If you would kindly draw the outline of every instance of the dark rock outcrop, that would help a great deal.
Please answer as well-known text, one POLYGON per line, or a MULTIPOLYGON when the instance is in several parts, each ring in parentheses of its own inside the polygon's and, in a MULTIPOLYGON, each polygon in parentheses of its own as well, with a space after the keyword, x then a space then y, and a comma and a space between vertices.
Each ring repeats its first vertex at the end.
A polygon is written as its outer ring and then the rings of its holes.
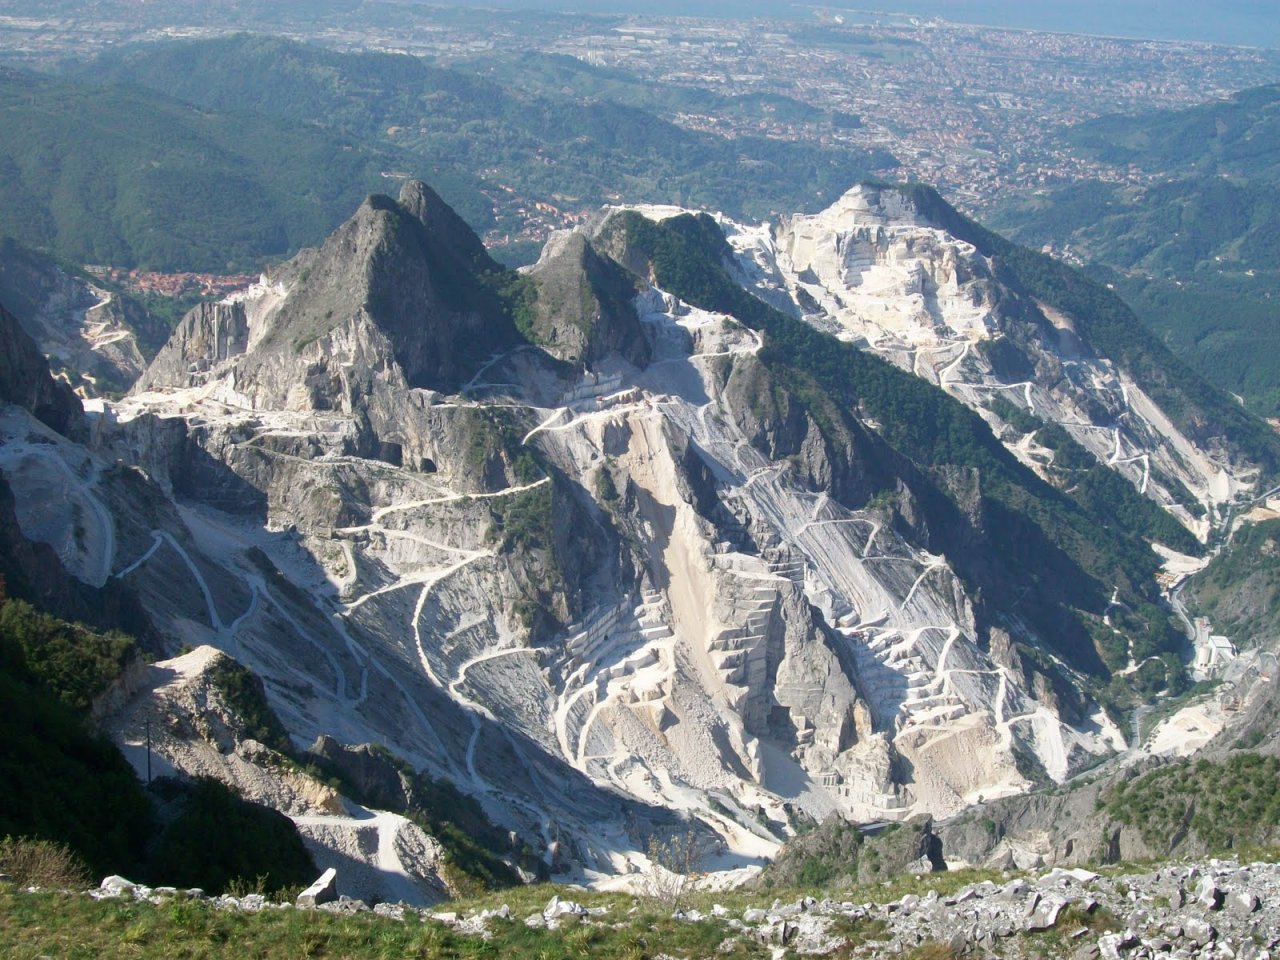
POLYGON ((320 248, 307 250, 267 275, 267 295, 238 304, 204 304, 189 313, 144 377, 140 389, 192 385, 230 359, 236 361, 235 387, 263 406, 307 406, 316 410, 355 410, 383 383, 394 388, 456 389, 484 358, 519 341, 504 295, 503 280, 511 277, 488 256, 475 233, 424 184, 412 180, 402 190, 400 200, 373 194, 320 248))
POLYGON ((793 839, 761 876, 760 883, 777 887, 821 885, 835 889, 846 888, 909 872, 924 873, 946 870, 940 838, 935 832, 932 817, 919 817, 906 823, 861 827, 838 816, 831 816, 816 828, 793 839))
POLYGON ((636 293, 634 278, 615 262, 599 255, 582 233, 572 233, 549 243, 541 258, 529 273, 536 286, 536 298, 531 310, 531 336, 550 353, 559 359, 591 369, 607 357, 617 354, 638 367, 648 363, 650 349, 632 302, 636 293))
POLYGON ((307 348, 335 335, 348 341, 354 338, 368 363, 378 361, 375 339, 382 337, 407 386, 440 389, 456 388, 480 359, 516 340, 514 327, 491 278, 502 275, 502 268, 488 256, 475 234, 427 186, 413 180, 402 189, 400 202, 378 195, 370 196, 353 217, 335 232, 318 251, 301 256, 281 270, 280 277, 292 290, 265 340, 279 350, 288 350, 312 363, 306 378, 322 397, 341 379, 337 370, 307 348), (362 333, 358 328, 367 324, 373 329, 362 333))
POLYGON ((16 404, 26 409, 55 431, 65 434, 75 431, 82 424, 82 408, 79 400, 68 386, 52 379, 48 362, 40 352, 35 342, 23 329, 14 315, 0 306, 0 401, 16 404))
POLYGON ((341 743, 329 735, 322 735, 308 748, 307 753, 316 759, 322 769, 335 773, 352 788, 357 799, 373 807, 395 811, 404 811, 412 805, 412 784, 389 754, 372 744, 353 746, 341 743))

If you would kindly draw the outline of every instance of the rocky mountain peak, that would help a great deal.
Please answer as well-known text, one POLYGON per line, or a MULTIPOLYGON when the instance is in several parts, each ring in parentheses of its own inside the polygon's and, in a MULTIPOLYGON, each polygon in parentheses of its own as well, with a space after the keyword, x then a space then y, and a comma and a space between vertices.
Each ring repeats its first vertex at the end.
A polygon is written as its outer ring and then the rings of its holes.
POLYGON ((638 367, 647 363, 650 350, 633 303, 636 293, 635 278, 613 260, 600 255, 582 232, 560 234, 547 244, 540 259, 527 275, 535 282, 536 296, 532 309, 531 332, 535 339, 559 359, 593 368, 610 355, 619 355, 638 367))
POLYGON ((812 219, 843 232, 866 226, 943 228, 904 192, 896 188, 863 182, 851 188, 829 207, 815 215, 812 219))
POLYGON ((398 199, 374 195, 323 245, 274 270, 247 296, 189 320, 177 388, 127 398, 103 439, 198 507, 168 521, 121 509, 109 569, 138 589, 172 637, 234 649, 257 672, 294 738, 385 743, 398 757, 473 794, 502 824, 539 845, 548 866, 571 862, 600 875, 631 870, 635 838, 622 823, 666 824, 670 807, 700 810, 733 855, 757 861, 774 853, 796 806, 819 819, 835 811, 864 820, 949 815, 976 801, 1024 791, 1032 775, 1061 780, 1125 744, 1123 732, 1089 698, 1097 683, 1140 667, 1124 640, 1163 651, 1164 634, 1086 629, 1154 597, 1155 560, 1144 540, 1192 536, 1141 494, 1176 508, 1172 491, 1213 505, 1214 464, 1173 428, 1119 366, 1088 356, 1061 358, 1051 298, 1003 287, 989 257, 949 229, 923 190, 857 187, 829 211, 775 228, 671 208, 611 209, 581 234, 558 237, 523 277, 498 269, 434 192, 409 183, 398 199), (1070 500, 1050 485, 1080 485, 1087 474, 1111 500, 1070 500), (1119 530, 1111 502, 1138 519, 1119 530), (183 420, 178 440, 156 423, 183 420))
POLYGON ((184 320, 139 385, 138 391, 221 384, 220 391, 253 408, 352 409, 381 382, 395 387, 456 388, 480 360, 510 344, 518 336, 500 292, 503 269, 488 256, 476 235, 429 187, 410 180, 398 199, 374 194, 317 249, 306 249, 232 302, 200 306, 184 320))
POLYGON ((433 190, 420 180, 409 180, 402 186, 398 202, 401 209, 416 219, 426 228, 428 236, 442 253, 446 251, 453 257, 466 260, 482 269, 494 269, 498 266, 490 258, 482 242, 460 216, 433 190))

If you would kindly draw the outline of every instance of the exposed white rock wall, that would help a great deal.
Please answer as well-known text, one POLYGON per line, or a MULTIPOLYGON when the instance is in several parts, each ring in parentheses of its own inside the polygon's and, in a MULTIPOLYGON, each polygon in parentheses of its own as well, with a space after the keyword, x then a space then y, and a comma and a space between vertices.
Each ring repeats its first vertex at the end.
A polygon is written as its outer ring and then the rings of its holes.
MULTIPOLYGON (((676 828, 662 809, 693 812, 722 838, 717 867, 741 867, 771 854, 786 831, 787 805, 874 820, 925 811, 940 814, 1026 787, 1013 758, 1023 750, 1059 779, 1125 740, 1100 713, 1074 729, 1034 695, 1002 645, 979 646, 969 598, 947 562, 904 541, 875 509, 854 511, 796 482, 792 463, 770 460, 750 443, 724 391, 724 369, 753 364, 763 341, 740 325, 649 288, 636 301, 654 350, 647 368, 604 364, 578 382, 558 382, 520 351, 494 358, 455 396, 405 388, 385 338, 359 310, 314 342, 256 357, 298 291, 269 280, 241 299, 248 351, 216 349, 205 364, 183 359, 101 418, 102 460, 13 414, 1 421, 0 467, 14 486, 23 531, 52 545, 86 582, 130 584, 176 643, 213 644, 262 675, 273 704, 300 744, 323 732, 348 742, 382 742, 416 766, 449 778, 547 853, 568 849, 592 877, 642 868, 647 834, 676 828), (457 448, 468 418, 500 408, 520 422, 523 446, 538 449, 572 496, 591 501, 601 530, 576 535, 604 540, 606 516, 633 577, 591 580, 577 622, 535 646, 514 610, 524 588, 492 525, 494 511, 545 492, 551 478, 520 482, 478 476, 457 448), (225 492, 216 509, 188 500, 146 513, 128 508, 102 471, 116 456, 142 466, 163 489, 192 488, 192 475, 225 492), (695 508, 693 461, 709 476, 717 511, 695 508), (402 464, 375 459, 368 432, 403 447, 402 464), (611 503, 599 496, 602 470, 619 493, 611 503)), ((1241 479, 1191 444, 1106 362, 1043 348, 1062 381, 1003 383, 982 359, 978 345, 1004 335, 988 291, 988 265, 898 201, 854 192, 825 214, 793 220, 778 231, 725 224, 748 282, 771 301, 885 355, 978 408, 993 391, 1056 422, 1155 496, 1154 465, 1216 505, 1241 479), (1079 389, 1115 417, 1105 428, 1085 417, 1079 389)), ((316 826, 346 831, 368 847, 370 824, 316 826)), ((1048 317, 1060 345, 1070 343, 1070 318, 1048 317)), ((1017 454, 1036 464, 1028 438, 1005 437, 1017 454)))
MULTIPOLYGON (((785 464, 768 462, 724 414, 715 365, 750 360, 761 344, 752 332, 650 290, 638 303, 659 351, 646 371, 605 371, 603 397, 572 387, 566 407, 525 406, 538 428, 525 437, 586 491, 606 463, 633 502, 642 579, 634 595, 600 595, 559 646, 531 648, 509 616, 513 584, 487 530, 490 501, 527 495, 547 480, 476 494, 446 472, 429 475, 342 453, 353 432, 344 411, 253 409, 227 402, 235 358, 197 385, 144 392, 114 408, 122 423, 147 413, 199 422, 202 447, 267 490, 267 525, 192 505, 181 508, 173 525, 129 532, 127 551, 106 551, 94 537, 69 561, 130 582, 152 609, 169 611, 162 627, 184 642, 223 648, 259 672, 288 727, 304 742, 322 731, 349 742, 382 741, 413 763, 455 780, 498 817, 548 845, 568 838, 591 871, 624 872, 644 863, 642 834, 629 830, 611 795, 696 813, 724 838, 723 867, 741 866, 773 853, 789 801, 819 816, 837 810, 865 819, 944 812, 1025 786, 1012 761, 1015 742, 1032 751, 1058 777, 1087 754, 1108 749, 1108 733, 1069 730, 975 644, 968 601, 944 561, 911 548, 877 520, 794 485, 785 464), (743 552, 688 502, 680 456, 690 442, 719 483, 717 496, 764 549, 743 552), (908 784, 895 772, 895 751, 916 771, 908 784), (324 522, 334 502, 358 522, 324 522), (250 558, 256 548, 284 577, 250 558)), ((479 403, 452 396, 424 408, 443 424, 479 403)), ((55 444, 34 461, 42 477, 62 472, 63 445, 55 444)), ((88 459, 75 476, 94 476, 88 459)))
POLYGON ((973 247, 927 221, 898 192, 859 185, 821 213, 785 218, 776 225, 750 226, 721 221, 738 258, 744 281, 767 301, 847 341, 856 343, 937 385, 983 415, 995 427, 1010 450, 1034 470, 1042 471, 1045 454, 985 407, 997 395, 1044 420, 1060 424, 1080 444, 1174 514, 1202 539, 1210 528, 1178 503, 1181 493, 1165 477, 1184 485, 1213 517, 1254 480, 1253 473, 1235 468, 1218 451, 1198 449, 1114 363, 1085 351, 1070 318, 1040 303, 1040 332, 1028 348, 1037 371, 1031 378, 1016 382, 997 374, 981 346, 1009 335, 1009 319, 996 295, 991 266, 973 247))

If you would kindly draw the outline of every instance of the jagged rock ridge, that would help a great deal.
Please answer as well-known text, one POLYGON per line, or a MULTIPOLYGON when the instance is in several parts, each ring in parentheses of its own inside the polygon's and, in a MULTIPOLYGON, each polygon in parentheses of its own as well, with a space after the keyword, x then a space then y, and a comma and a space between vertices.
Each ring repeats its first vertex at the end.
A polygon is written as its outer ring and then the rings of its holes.
POLYGON ((995 397, 1034 417, 1063 427, 1081 446, 1131 480, 1143 493, 1172 509, 1182 522, 1205 538, 1218 508, 1256 480, 1256 472, 1223 449, 1203 449, 1148 397, 1131 372, 1099 353, 1079 332, 1075 319, 1052 305, 1017 293, 999 280, 990 258, 949 231, 896 189, 861 185, 819 214, 787 218, 772 228, 726 227, 748 281, 769 301, 930 381, 987 417, 1023 462, 1042 473, 1055 454, 1033 442, 1032 434, 992 410, 995 397))
MULTIPOLYGON (((764 336, 723 314, 696 308, 632 276, 626 302, 623 267, 644 269, 641 259, 611 245, 609 223, 557 243, 525 279, 534 289, 529 339, 518 334, 520 282, 496 269, 477 242, 424 186, 409 184, 398 201, 373 197, 321 247, 273 270, 245 297, 192 312, 128 398, 94 422, 98 456, 137 465, 154 500, 139 504, 89 468, 75 493, 102 527, 67 552, 90 582, 122 582, 136 591, 171 644, 212 644, 254 668, 297 743, 327 734, 347 743, 382 742, 413 765, 450 778, 554 860, 604 874, 640 868, 648 835, 676 830, 671 811, 694 813, 722 843, 708 867, 744 866, 774 852, 796 810, 871 818, 952 812, 978 799, 1026 789, 1028 757, 1056 779, 1124 742, 1119 730, 1075 688, 1053 691, 1004 633, 978 618, 969 588, 945 555, 930 552, 925 510, 891 471, 912 466, 852 411, 824 425, 774 370, 764 336)), ((11 417, 0 463, 22 503, 39 495, 16 465, 79 462, 84 449, 11 417)), ((1080 682, 1072 668, 1046 654, 1061 679, 1080 682)))

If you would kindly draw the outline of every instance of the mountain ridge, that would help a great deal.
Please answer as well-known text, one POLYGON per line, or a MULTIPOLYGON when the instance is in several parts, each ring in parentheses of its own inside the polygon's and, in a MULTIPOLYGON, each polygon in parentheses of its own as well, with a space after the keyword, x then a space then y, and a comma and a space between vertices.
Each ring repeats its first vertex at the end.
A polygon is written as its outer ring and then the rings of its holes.
MULTIPOLYGON (((934 359, 965 378, 929 378, 821 330, 840 319, 811 306, 854 293, 781 251, 778 232, 669 211, 607 211, 577 239, 562 239, 526 274, 496 270, 473 235, 423 186, 408 184, 399 200, 371 198, 325 244, 269 271, 249 294, 191 312, 133 393, 94 419, 93 454, 53 434, 36 444, 13 422, 0 461, 21 506, 62 463, 119 459, 146 473, 151 507, 138 511, 89 469, 73 497, 103 526, 65 544, 72 569, 136 591, 168 646, 209 644, 229 651, 263 678, 268 699, 295 738, 382 743, 416 769, 450 779, 554 868, 591 881, 645 869, 647 840, 691 817, 709 868, 738 869, 771 857, 799 814, 900 819, 917 812, 944 814, 1074 773, 1124 748, 1124 735, 1098 702, 1116 694, 1110 679, 1138 674, 1156 690, 1170 682, 1180 640, 1158 610, 1148 516, 1138 512, 1107 529, 1051 479, 1071 467, 1064 441, 1040 464, 1006 427, 1019 418, 950 394, 996 384, 984 360, 934 359), (399 304, 378 301, 394 280, 408 292, 399 304)), ((1021 389, 1046 411, 1088 406, 1053 366, 1059 337, 1019 345, 1054 376, 1021 389)), ((877 243, 914 243, 921 256, 943 245, 876 228, 856 248, 859 277, 888 277, 877 243)), ((996 291, 970 305, 1013 303, 994 273, 951 246, 937 262, 996 291)), ((1174 443, 1146 413, 1124 443, 1174 443)), ((1108 472, 1106 446, 1072 452, 1108 472)), ((1121 482, 1132 499, 1145 474, 1132 468, 1121 482)), ((950 330, 950 314, 925 315, 930 330, 950 330)), ((903 304, 931 282, 921 265, 903 304)), ((995 312, 992 326, 1031 322, 995 312)))

